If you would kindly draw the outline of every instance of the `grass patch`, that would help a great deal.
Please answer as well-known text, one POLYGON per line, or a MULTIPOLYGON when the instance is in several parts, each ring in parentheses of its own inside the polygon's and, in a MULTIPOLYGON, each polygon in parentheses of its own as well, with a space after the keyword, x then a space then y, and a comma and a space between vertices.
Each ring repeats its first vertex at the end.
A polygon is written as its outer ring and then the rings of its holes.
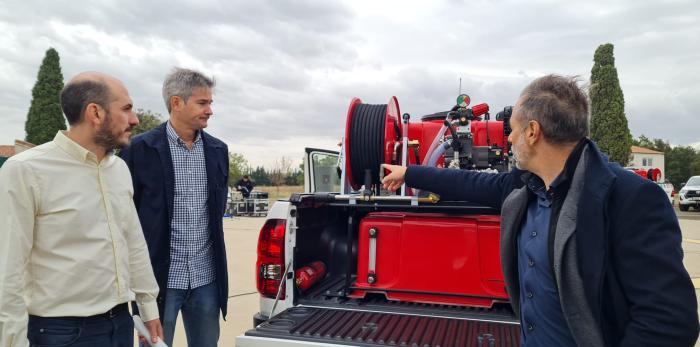
POLYGON ((281 199, 287 199, 294 193, 302 193, 304 190, 304 185, 298 186, 281 186, 277 187, 273 186, 256 186, 253 190, 268 192, 269 196, 270 206, 275 201, 281 199))

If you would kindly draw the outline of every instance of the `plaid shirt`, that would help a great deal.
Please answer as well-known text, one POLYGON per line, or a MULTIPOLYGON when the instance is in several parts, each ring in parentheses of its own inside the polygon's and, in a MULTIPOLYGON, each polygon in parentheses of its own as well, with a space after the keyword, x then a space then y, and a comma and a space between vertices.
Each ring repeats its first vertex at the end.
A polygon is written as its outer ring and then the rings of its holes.
POLYGON ((187 148, 168 121, 166 129, 174 170, 174 204, 173 217, 171 223, 170 264, 167 287, 171 289, 186 289, 195 288, 212 283, 215 279, 213 243, 209 236, 209 227, 207 177, 204 150, 200 131, 197 135, 191 150, 187 148))

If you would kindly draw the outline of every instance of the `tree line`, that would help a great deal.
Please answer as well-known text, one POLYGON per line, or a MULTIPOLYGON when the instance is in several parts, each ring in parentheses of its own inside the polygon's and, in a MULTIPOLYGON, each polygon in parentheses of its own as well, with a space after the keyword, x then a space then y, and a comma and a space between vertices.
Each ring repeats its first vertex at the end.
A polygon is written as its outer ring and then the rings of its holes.
POLYGON ((257 186, 296 186, 304 184, 303 163, 296 167, 293 166, 291 160, 285 157, 278 158, 270 169, 262 166, 257 166, 254 168, 250 166, 244 156, 238 153, 231 152, 229 155, 229 186, 234 186, 237 181, 244 175, 248 175, 251 180, 257 186))

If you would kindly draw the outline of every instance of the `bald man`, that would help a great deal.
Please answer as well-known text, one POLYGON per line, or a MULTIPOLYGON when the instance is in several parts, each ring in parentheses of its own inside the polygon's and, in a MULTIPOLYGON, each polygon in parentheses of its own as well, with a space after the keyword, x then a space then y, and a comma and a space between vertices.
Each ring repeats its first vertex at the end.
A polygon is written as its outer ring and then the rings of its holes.
POLYGON ((112 152, 128 144, 132 128, 138 124, 127 89, 120 81, 110 76, 94 72, 78 74, 66 84, 60 95, 61 106, 70 126, 69 131, 59 131, 52 141, 21 153, 8 160, 0 170, 0 347, 50 346, 134 346, 133 323, 126 303, 135 300, 154 340, 162 335, 156 300, 158 289, 150 263, 148 251, 132 199, 133 187, 127 165, 112 152))

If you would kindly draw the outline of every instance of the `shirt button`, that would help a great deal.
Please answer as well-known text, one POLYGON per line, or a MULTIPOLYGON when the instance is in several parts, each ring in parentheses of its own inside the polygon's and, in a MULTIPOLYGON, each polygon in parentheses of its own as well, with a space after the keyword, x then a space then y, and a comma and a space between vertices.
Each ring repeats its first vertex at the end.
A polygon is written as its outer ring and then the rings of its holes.
POLYGON ((529 259, 528 263, 529 267, 533 267, 535 263, 534 260, 530 259, 529 259))
POLYGON ((530 324, 528 324, 527 327, 528 331, 533 331, 534 329, 534 325, 530 324))
POLYGON ((537 232, 536 231, 532 231, 531 234, 532 238, 533 237, 537 236, 537 232))
POLYGON ((530 299, 534 297, 532 296, 534 296, 532 292, 528 292, 527 294, 527 298, 531 298, 530 299))

